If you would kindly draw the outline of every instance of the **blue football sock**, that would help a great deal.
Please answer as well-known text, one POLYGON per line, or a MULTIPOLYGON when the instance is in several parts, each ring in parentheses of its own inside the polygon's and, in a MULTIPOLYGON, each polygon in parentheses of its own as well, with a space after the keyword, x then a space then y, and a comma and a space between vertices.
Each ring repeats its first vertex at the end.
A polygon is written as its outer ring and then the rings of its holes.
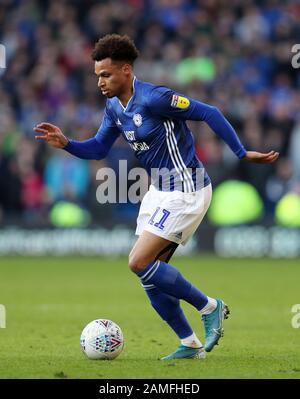
POLYGON ((180 306, 179 299, 164 293, 159 289, 153 285, 144 285, 142 284, 150 300, 152 306, 164 321, 170 326, 180 339, 188 337, 194 333, 186 318, 183 311, 180 306))
POLYGON ((208 302, 208 298, 199 290, 183 277, 179 271, 171 265, 159 260, 150 263, 143 271, 138 273, 138 275, 144 285, 152 284, 158 288, 163 292, 179 299, 182 299, 193 305, 197 310, 201 310, 208 302))

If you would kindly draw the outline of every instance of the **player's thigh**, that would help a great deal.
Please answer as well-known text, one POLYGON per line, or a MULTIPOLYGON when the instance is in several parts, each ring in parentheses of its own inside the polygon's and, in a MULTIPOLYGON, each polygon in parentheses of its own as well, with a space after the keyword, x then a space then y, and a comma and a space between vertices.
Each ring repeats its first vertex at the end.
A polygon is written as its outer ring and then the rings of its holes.
POLYGON ((129 255, 129 266, 132 271, 136 273, 141 271, 152 261, 156 259, 159 254, 163 253, 164 249, 171 246, 170 245, 172 242, 166 239, 145 230, 139 237, 129 255))

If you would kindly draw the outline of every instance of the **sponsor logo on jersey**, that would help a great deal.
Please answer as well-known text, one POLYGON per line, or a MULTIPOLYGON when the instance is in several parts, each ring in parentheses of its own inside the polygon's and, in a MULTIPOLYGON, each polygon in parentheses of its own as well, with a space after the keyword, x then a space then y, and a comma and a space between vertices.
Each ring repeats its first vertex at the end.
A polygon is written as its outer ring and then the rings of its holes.
POLYGON ((175 108, 185 109, 188 108, 188 107, 190 103, 188 98, 180 96, 174 94, 172 97, 171 106, 175 108))
POLYGON ((142 151, 149 150, 149 146, 144 142, 136 142, 132 143, 129 143, 129 144, 134 151, 142 151))
POLYGON ((120 125, 118 126, 122 125, 119 118, 117 120, 117 125, 120 125))
POLYGON ((142 124, 142 116, 138 113, 136 114, 134 114, 133 119, 134 124, 138 127, 140 127, 142 124))
POLYGON ((135 137, 135 131, 129 131, 125 130, 124 133, 126 137, 127 140, 132 141, 136 140, 135 137))

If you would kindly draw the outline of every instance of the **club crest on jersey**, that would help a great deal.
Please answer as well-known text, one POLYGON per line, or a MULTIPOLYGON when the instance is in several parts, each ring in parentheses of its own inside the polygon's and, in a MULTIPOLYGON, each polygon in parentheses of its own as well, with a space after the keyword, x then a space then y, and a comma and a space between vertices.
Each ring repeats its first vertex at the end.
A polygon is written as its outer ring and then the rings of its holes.
POLYGON ((180 96, 174 94, 172 97, 171 106, 175 108, 185 109, 188 108, 188 107, 190 103, 188 99, 188 98, 180 96))
POLYGON ((138 127, 140 127, 142 124, 142 116, 138 113, 136 114, 134 114, 133 119, 134 124, 138 127))

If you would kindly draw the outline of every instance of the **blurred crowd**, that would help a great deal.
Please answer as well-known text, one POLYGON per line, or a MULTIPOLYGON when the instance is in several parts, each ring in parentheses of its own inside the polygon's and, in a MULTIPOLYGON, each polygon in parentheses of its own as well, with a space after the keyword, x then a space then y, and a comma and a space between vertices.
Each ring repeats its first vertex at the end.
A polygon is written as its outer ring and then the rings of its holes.
POLYGON ((60 150, 52 150, 45 143, 35 142, 33 128, 38 122, 47 121, 58 125, 67 136, 80 140, 88 139, 95 134, 100 124, 105 101, 99 91, 90 54, 98 38, 107 33, 127 34, 133 38, 140 52, 135 69, 136 76, 140 79, 168 86, 196 99, 217 106, 232 124, 247 149, 266 152, 272 149, 280 152, 280 160, 275 164, 262 166, 238 161, 228 148, 204 123, 188 122, 195 136, 197 154, 206 167, 215 187, 226 179, 242 179, 254 185, 265 203, 265 219, 272 222, 275 203, 288 191, 300 192, 300 69, 293 68, 291 62, 293 45, 300 42, 300 3, 280 0, 197 0, 119 0, 107 1, 85 0, 0 0, 0 43, 6 47, 6 68, 0 69, 0 220, 2 224, 20 223, 32 226, 47 226, 49 210, 56 202, 62 200, 69 201, 89 210, 95 223, 104 223, 109 220, 134 222, 138 205, 99 205, 96 200, 97 181, 96 173, 99 168, 105 166, 117 167, 118 158, 129 160, 128 168, 139 165, 132 151, 122 138, 116 142, 107 160, 89 162, 78 159, 60 150))

